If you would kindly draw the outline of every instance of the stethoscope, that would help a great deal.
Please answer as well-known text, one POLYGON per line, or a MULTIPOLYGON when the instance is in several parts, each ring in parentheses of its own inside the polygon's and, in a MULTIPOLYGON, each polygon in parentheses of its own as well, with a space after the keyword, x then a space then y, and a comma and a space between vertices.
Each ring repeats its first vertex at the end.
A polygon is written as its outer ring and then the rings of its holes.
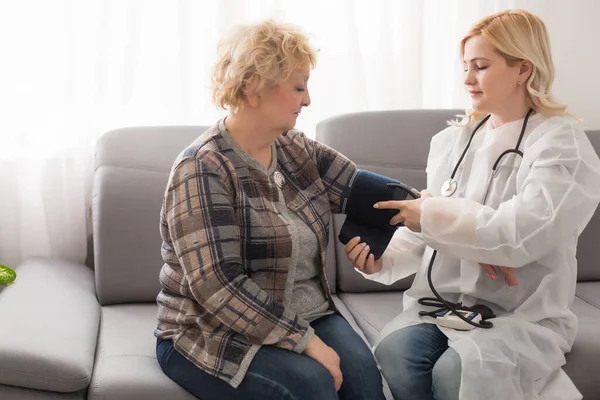
MULTIPOLYGON (((425 297, 418 300, 419 304, 427 306, 439 307, 435 310, 431 311, 420 311, 418 315, 435 317, 441 312, 450 311, 462 320, 474 326, 487 329, 493 327, 493 323, 487 319, 496 317, 490 308, 484 305, 475 305, 471 307, 464 306, 460 303, 452 303, 445 300, 441 296, 435 289, 431 277, 433 265, 438 251, 434 250, 429 264, 427 277, 429 286, 436 298, 431 298, 425 297), (477 323, 466 318, 456 310, 463 310, 477 312, 481 314, 482 318, 481 322, 477 323)), ((530 108, 525 117, 518 140, 514 148, 506 150, 500 154, 494 163, 491 171, 481 203, 485 205, 491 185, 499 164, 504 157, 510 154, 516 154, 523 158, 523 152, 519 150, 527 125, 529 118, 534 110, 530 108)), ((441 189, 441 194, 446 197, 450 197, 455 194, 458 187, 458 183, 455 176, 467 152, 476 133, 489 119, 491 115, 487 115, 476 127, 473 131, 465 148, 454 168, 449 179, 442 184, 441 189)))

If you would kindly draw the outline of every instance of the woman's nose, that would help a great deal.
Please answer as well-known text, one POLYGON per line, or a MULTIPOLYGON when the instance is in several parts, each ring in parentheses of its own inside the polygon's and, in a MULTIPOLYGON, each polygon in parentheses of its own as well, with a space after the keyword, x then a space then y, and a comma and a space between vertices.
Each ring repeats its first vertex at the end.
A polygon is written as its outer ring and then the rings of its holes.
POLYGON ((470 86, 474 84, 476 81, 472 69, 470 69, 465 72, 464 84, 467 86, 470 86))
POLYGON ((311 99, 308 90, 306 90, 305 93, 305 95, 303 99, 303 106, 306 107, 308 107, 311 103, 311 99))

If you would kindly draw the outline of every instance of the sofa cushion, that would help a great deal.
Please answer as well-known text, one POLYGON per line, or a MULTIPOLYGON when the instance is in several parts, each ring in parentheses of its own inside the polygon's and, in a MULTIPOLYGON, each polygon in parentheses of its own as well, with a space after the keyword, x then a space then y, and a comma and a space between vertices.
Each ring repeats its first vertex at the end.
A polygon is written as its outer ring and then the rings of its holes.
POLYGON ((68 393, 53 392, 37 390, 11 386, 0 385, 0 399, 5 400, 86 400, 86 390, 76 392, 68 393))
POLYGON ((576 289, 576 296, 593 306, 600 309, 600 282, 578 282, 576 289))
POLYGON ((162 371, 157 361, 155 352, 156 340, 153 333, 157 323, 157 306, 153 304, 137 304, 135 305, 123 305, 103 306, 102 311, 102 320, 98 342, 97 352, 93 375, 88 394, 88 400, 102 399, 121 400, 160 400, 164 399, 181 400, 196 400, 194 396, 190 394, 168 378, 162 371))
POLYGON ((116 167, 104 167, 95 173, 94 189, 96 193, 93 200, 94 214, 94 234, 96 289, 98 298, 102 305, 135 302, 147 302, 155 300, 160 288, 158 276, 163 263, 161 256, 161 240, 159 232, 159 219, 162 200, 168 177, 168 172, 149 171, 116 167))
MULTIPOLYGON (((598 239, 600 236, 600 210, 596 210, 595 214, 590 221, 588 225, 579 238, 577 251, 578 269, 578 281, 600 281, 600 263, 598 255, 598 239)), ((600 130, 595 131, 588 131, 586 132, 597 153, 600 154, 600 130)))
POLYGON ((395 291, 393 292, 353 293, 338 293, 339 297, 349 310, 357 324, 363 332, 369 343, 373 345, 377 342, 380 333, 384 326, 402 311, 403 303, 403 291, 395 291))
MULTIPOLYGON (((68 393, 81 391, 87 387, 91 378, 100 317, 100 307, 95 296, 93 274, 86 266, 62 261, 40 258, 34 258, 26 261, 16 268, 17 280, 0 294, 0 384, 26 388, 68 393)), ((32 392, 24 391, 30 398, 32 392)))
MULTIPOLYGON (((101 399, 120 400, 161 400, 165 399, 176 400, 197 400, 193 396, 181 388, 164 374, 159 365, 155 354, 156 339, 153 334, 157 321, 157 306, 153 304, 138 304, 134 305, 119 305, 103 306, 102 311, 102 319, 95 365, 88 396, 89 400, 101 399)), ((356 331, 365 339, 352 316, 340 299, 334 296, 334 301, 342 314, 356 331)))
POLYGON ((120 129, 106 133, 99 139, 96 149, 93 208, 93 221, 94 263, 98 298, 103 305, 132 302, 154 302, 160 289, 158 275, 163 263, 160 252, 159 215, 170 169, 177 155, 200 135, 207 127, 191 126, 187 127, 149 127, 120 129))
POLYGON ((581 282, 577 284, 576 296, 572 309, 578 317, 579 329, 576 339, 571 352, 567 356, 567 363, 564 369, 569 376, 583 395, 583 399, 590 399, 597 398, 600 391, 600 381, 598 378, 598 360, 600 360, 600 343, 598 334, 599 330, 600 316, 600 282, 581 282))

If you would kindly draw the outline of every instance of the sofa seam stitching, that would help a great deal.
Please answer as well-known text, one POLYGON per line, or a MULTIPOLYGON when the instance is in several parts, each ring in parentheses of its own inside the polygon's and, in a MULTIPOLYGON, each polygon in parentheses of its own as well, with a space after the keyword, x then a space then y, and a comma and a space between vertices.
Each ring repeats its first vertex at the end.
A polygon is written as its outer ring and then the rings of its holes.
MULTIPOLYGON (((354 307, 349 304, 345 303, 348 308, 350 308, 354 309, 356 313, 360 315, 370 326, 378 332, 380 333, 381 332, 380 329, 378 329, 369 321, 365 315, 354 307)), ((358 320, 357 323, 358 325, 358 320)))
POLYGON ((596 303, 592 301, 587 299, 588 298, 583 297, 579 294, 576 294, 575 296, 588 304, 598 309, 600 309, 600 304, 596 304, 596 303))

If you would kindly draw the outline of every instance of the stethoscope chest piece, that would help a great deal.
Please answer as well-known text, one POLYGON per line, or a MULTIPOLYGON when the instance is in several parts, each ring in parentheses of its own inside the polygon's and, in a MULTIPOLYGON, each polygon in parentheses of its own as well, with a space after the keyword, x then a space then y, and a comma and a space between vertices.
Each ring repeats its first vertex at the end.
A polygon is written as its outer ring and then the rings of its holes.
POLYGON ((441 190, 441 194, 446 197, 450 197, 451 196, 456 192, 457 188, 457 182, 454 178, 450 178, 442 184, 441 190))

